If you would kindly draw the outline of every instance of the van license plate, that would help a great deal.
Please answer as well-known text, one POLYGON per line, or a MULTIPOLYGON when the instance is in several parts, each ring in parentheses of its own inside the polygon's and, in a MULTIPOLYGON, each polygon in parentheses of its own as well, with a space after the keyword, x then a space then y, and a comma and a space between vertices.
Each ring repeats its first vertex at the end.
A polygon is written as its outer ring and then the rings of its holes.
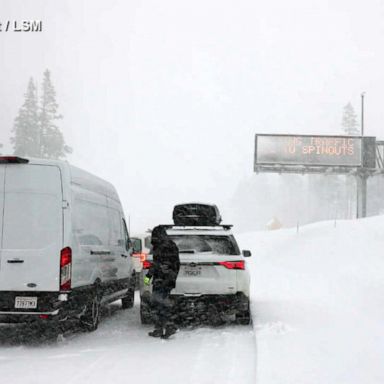
POLYGON ((16 297, 15 300, 15 308, 22 309, 36 309, 37 307, 37 297, 16 297))

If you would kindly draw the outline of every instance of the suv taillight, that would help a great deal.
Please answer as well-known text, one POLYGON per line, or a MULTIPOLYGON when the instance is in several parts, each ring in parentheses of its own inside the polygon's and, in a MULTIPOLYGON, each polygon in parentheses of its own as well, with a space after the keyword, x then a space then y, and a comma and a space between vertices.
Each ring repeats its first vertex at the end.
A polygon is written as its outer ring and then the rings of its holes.
POLYGON ((244 270, 245 268, 245 262, 243 261, 227 261, 223 262, 219 262, 218 264, 223 266, 229 269, 235 269, 244 270))
POLYGON ((71 268, 72 256, 72 252, 71 248, 67 247, 61 250, 60 261, 60 291, 67 291, 71 289, 71 268))
POLYGON ((143 263, 143 269, 148 269, 152 266, 152 262, 147 260, 144 260, 143 263))

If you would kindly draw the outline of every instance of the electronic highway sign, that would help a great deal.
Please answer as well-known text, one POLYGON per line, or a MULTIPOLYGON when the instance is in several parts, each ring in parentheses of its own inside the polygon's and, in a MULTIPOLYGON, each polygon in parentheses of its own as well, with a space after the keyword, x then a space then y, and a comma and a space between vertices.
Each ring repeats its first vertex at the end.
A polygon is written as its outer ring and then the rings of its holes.
POLYGON ((259 165, 313 166, 354 167, 368 166, 366 167, 375 167, 375 137, 345 136, 298 135, 257 134, 255 142, 255 167, 259 165))

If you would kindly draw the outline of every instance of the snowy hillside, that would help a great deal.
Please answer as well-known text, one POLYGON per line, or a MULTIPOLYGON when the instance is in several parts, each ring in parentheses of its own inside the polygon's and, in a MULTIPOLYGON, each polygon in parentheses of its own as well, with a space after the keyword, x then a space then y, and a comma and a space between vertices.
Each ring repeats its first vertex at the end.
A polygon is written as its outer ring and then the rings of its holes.
POLYGON ((384 383, 384 377, 384 230, 384 216, 357 221, 324 222, 296 229, 252 233, 238 236, 242 248, 253 250, 253 256, 249 263, 252 271, 253 310, 257 344, 257 383, 262 384, 281 384, 320 383, 324 384, 359 383, 384 383))

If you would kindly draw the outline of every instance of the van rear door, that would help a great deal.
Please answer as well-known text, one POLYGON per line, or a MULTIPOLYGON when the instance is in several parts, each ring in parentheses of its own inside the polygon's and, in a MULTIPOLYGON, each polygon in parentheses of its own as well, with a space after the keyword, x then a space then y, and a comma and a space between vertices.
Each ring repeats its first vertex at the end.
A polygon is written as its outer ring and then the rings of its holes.
POLYGON ((48 165, 20 164, 7 164, 2 166, 4 183, 3 204, 3 232, 1 247, 0 272, 0 291, 59 291, 60 252, 63 245, 63 216, 62 203, 63 199, 61 173, 59 167, 48 165))

